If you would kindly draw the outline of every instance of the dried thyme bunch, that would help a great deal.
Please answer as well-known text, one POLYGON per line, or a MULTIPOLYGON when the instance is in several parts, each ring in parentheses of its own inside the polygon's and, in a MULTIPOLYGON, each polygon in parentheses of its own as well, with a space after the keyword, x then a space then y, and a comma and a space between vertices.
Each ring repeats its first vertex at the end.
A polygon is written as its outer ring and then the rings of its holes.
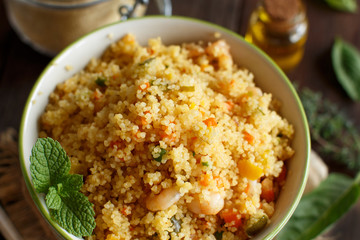
POLYGON ((341 111, 337 105, 324 98, 321 93, 317 93, 309 89, 305 88, 299 91, 299 95, 303 104, 308 120, 313 144, 313 148, 323 156, 331 156, 330 160, 339 163, 355 173, 360 171, 360 137, 359 132, 352 121, 341 111))

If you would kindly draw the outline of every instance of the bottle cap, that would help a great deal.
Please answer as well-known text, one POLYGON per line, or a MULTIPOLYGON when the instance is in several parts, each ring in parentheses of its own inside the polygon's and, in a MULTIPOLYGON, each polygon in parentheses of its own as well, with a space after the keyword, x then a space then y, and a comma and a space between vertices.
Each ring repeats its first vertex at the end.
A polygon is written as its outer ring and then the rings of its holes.
POLYGON ((294 18, 297 14, 299 10, 299 5, 300 5, 298 0, 264 0, 264 5, 265 9, 272 19, 278 21, 288 21, 294 18))

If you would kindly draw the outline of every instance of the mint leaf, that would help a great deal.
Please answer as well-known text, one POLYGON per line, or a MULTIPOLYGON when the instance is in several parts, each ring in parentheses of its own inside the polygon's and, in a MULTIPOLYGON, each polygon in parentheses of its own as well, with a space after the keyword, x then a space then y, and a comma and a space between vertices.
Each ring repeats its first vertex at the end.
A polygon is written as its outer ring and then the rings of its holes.
POLYGON ((70 161, 66 153, 58 142, 50 138, 39 138, 32 149, 30 159, 30 171, 34 186, 37 192, 42 193, 47 193, 50 186, 55 186, 59 179, 67 175, 70 169, 70 161))
POLYGON ((58 186, 58 191, 61 196, 69 196, 69 192, 70 193, 74 191, 79 191, 81 188, 83 184, 83 177, 82 175, 74 174, 70 175, 70 174, 65 177, 61 179, 59 179, 59 182, 61 182, 61 188, 60 190, 58 186))
POLYGON ((47 207, 50 209, 56 210, 60 209, 61 205, 61 198, 57 191, 54 187, 50 187, 48 192, 45 198, 47 207))
POLYGON ((79 192, 83 184, 83 176, 76 174, 69 174, 71 166, 70 160, 61 146, 60 143, 50 138, 39 138, 33 148, 30 157, 30 170, 34 186, 37 192, 42 193, 46 193, 45 202, 50 212, 51 217, 62 227, 70 233, 78 237, 86 236, 90 236, 96 224, 94 217, 95 213, 92 205, 86 196, 79 192))
POLYGON ((62 227, 70 233, 78 237, 85 236, 91 236, 92 232, 95 227, 94 211, 92 205, 88 200, 86 196, 79 192, 71 192, 68 197, 61 197, 61 205, 58 210, 50 210, 51 215, 62 227))

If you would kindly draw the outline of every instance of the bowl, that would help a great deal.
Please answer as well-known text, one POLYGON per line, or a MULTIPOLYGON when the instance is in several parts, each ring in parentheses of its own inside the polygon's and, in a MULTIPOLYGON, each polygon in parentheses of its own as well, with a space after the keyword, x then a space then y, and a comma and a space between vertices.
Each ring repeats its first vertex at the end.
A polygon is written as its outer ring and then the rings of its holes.
POLYGON ((296 153, 288 163, 288 174, 286 183, 276 203, 276 209, 270 224, 253 239, 272 239, 288 221, 295 209, 302 195, 306 182, 309 162, 310 142, 307 120, 300 100, 290 81, 277 65, 264 53, 254 46, 248 43, 240 36, 222 27, 203 21, 182 17, 169 17, 153 16, 119 22, 99 29, 81 38, 69 46, 56 57, 51 62, 42 73, 35 84, 29 96, 23 113, 21 125, 19 146, 21 167, 26 184, 34 202, 46 220, 61 239, 77 239, 63 229, 51 219, 44 201, 44 196, 36 192, 32 184, 29 169, 30 163, 29 158, 32 148, 38 137, 38 121, 45 108, 50 94, 55 88, 57 84, 67 79, 85 67, 92 57, 99 57, 109 45, 128 33, 135 34, 140 44, 146 45, 148 39, 160 36, 164 44, 177 44, 199 40, 210 41, 215 40, 215 32, 220 33, 222 38, 226 40, 230 46, 234 60, 238 65, 248 68, 255 75, 255 83, 265 91, 273 94, 282 104, 280 114, 293 124, 295 133, 292 145, 296 153))

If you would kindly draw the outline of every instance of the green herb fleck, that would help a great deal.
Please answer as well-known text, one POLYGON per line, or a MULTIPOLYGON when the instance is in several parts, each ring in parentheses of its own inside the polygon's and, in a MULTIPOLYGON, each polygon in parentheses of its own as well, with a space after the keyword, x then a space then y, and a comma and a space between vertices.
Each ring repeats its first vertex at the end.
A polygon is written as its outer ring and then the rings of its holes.
POLYGON ((161 162, 163 157, 167 152, 165 149, 161 148, 160 147, 161 150, 159 154, 159 157, 153 159, 156 160, 154 161, 161 162))
POLYGON ((98 86, 105 87, 106 85, 107 79, 105 78, 98 77, 95 81, 95 82, 98 86))
POLYGON ((208 167, 209 165, 209 163, 207 162, 203 162, 201 163, 203 167, 204 166, 208 167))
POLYGON ((193 158, 194 157, 195 157, 196 154, 195 151, 192 151, 193 158))
POLYGON ((214 234, 215 239, 218 240, 222 240, 223 236, 223 231, 218 232, 220 231, 216 231, 214 234))
POLYGON ((154 60, 155 60, 155 57, 153 57, 148 59, 147 59, 144 61, 140 63, 139 62, 139 66, 143 66, 149 63, 154 60))
POLYGON ((332 50, 332 62, 334 70, 336 74, 337 79, 349 96, 354 100, 360 101, 360 53, 355 47, 339 38, 337 38, 334 43, 332 50))
POLYGON ((264 111, 259 107, 256 109, 263 115, 265 115, 264 111))
POLYGON ((60 143, 50 138, 39 138, 32 149, 30 159, 30 171, 35 190, 40 193, 46 193, 45 202, 48 208, 51 216, 58 224, 70 233, 78 237, 86 236, 90 236, 95 227, 95 223, 93 206, 89 201, 86 196, 79 192, 83 182, 82 176, 75 174, 68 174, 71 166, 70 161, 60 143))

